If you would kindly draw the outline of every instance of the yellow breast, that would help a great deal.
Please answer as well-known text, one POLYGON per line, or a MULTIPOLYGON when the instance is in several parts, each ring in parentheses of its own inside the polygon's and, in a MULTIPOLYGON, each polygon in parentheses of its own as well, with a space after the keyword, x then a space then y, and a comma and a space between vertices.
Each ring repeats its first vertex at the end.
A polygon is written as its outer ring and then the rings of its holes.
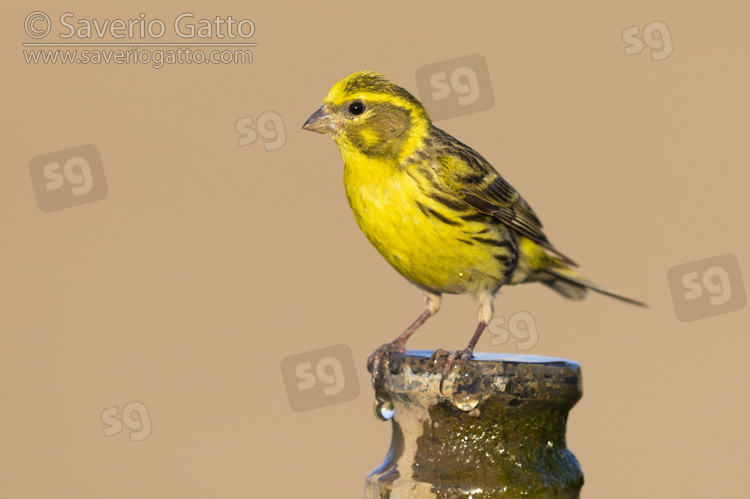
POLYGON ((425 213, 425 208, 436 204, 425 192, 425 186, 419 177, 388 161, 357 154, 345 156, 344 182, 347 196, 358 225, 371 243, 396 270, 413 283, 430 291, 459 294, 469 292, 473 294, 488 289, 496 289, 503 280, 502 266, 484 245, 473 242, 472 236, 480 231, 487 235, 486 226, 468 223, 457 216, 452 216, 449 223, 425 213))

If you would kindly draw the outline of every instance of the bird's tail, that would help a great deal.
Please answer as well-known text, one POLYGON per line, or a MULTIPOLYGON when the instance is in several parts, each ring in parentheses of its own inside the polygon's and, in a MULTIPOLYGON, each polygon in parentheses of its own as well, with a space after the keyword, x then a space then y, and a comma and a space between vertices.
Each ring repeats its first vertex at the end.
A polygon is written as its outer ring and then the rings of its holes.
POLYGON ((589 289, 597 292, 635 305, 648 306, 642 302, 626 297, 608 289, 590 280, 571 268, 575 264, 548 247, 543 247, 536 242, 520 235, 520 259, 515 274, 515 281, 510 283, 537 281, 541 282, 567 298, 575 300, 581 300, 586 296, 589 289))
POLYGON ((541 270, 537 271, 536 277, 539 281, 553 289, 565 297, 575 300, 582 300, 587 294, 588 288, 602 294, 636 305, 643 306, 647 306, 645 303, 626 297, 608 289, 592 281, 560 262, 554 262, 558 265, 553 265, 541 270))

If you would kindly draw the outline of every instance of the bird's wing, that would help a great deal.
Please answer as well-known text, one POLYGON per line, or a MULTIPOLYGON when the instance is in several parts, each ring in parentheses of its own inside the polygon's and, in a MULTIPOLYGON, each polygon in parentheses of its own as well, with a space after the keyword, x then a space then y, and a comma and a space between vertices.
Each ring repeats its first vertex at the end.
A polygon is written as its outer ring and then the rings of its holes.
POLYGON ((477 152, 441 130, 436 129, 437 165, 440 171, 436 173, 448 187, 470 205, 479 211, 492 216, 504 224, 543 247, 553 252, 565 263, 576 266, 574 262, 554 248, 543 232, 541 222, 531 207, 509 183, 477 152))

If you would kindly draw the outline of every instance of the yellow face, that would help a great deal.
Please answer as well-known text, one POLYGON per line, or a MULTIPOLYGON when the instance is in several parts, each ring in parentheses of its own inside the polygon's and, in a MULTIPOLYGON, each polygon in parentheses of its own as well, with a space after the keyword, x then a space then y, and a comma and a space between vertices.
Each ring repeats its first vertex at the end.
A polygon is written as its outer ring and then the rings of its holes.
POLYGON ((370 72, 357 72, 343 79, 332 88, 322 105, 304 124, 303 129, 331 135, 340 147, 348 152, 353 149, 369 157, 380 158, 398 158, 403 154, 405 145, 409 143, 413 137, 422 135, 429 123, 429 119, 426 112, 417 99, 404 89, 393 84, 381 75, 370 72))

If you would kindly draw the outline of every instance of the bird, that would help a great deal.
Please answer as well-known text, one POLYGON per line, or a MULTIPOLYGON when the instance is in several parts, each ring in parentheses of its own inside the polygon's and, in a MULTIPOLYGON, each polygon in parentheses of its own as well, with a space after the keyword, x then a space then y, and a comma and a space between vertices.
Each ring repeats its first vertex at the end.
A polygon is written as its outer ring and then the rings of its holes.
POLYGON ((432 357, 433 363, 445 356, 441 372, 440 391, 456 360, 465 368, 481 335, 493 317, 495 295, 502 286, 539 281, 570 300, 581 300, 592 290, 641 307, 644 303, 624 296, 595 283, 574 270, 577 264, 554 247, 543 232, 540 220, 529 204, 482 155, 433 124, 427 111, 420 101, 406 89, 391 82, 385 75, 370 71, 358 71, 342 79, 332 87, 320 106, 304 123, 302 129, 329 135, 337 145, 344 162, 343 180, 346 196, 358 226, 373 246, 394 269, 423 292, 426 306, 417 319, 394 340, 377 348, 367 360, 374 384, 393 353, 406 353, 406 342, 424 322, 440 310, 443 294, 470 294, 479 302, 477 324, 466 349, 454 351, 436 349, 432 357))

